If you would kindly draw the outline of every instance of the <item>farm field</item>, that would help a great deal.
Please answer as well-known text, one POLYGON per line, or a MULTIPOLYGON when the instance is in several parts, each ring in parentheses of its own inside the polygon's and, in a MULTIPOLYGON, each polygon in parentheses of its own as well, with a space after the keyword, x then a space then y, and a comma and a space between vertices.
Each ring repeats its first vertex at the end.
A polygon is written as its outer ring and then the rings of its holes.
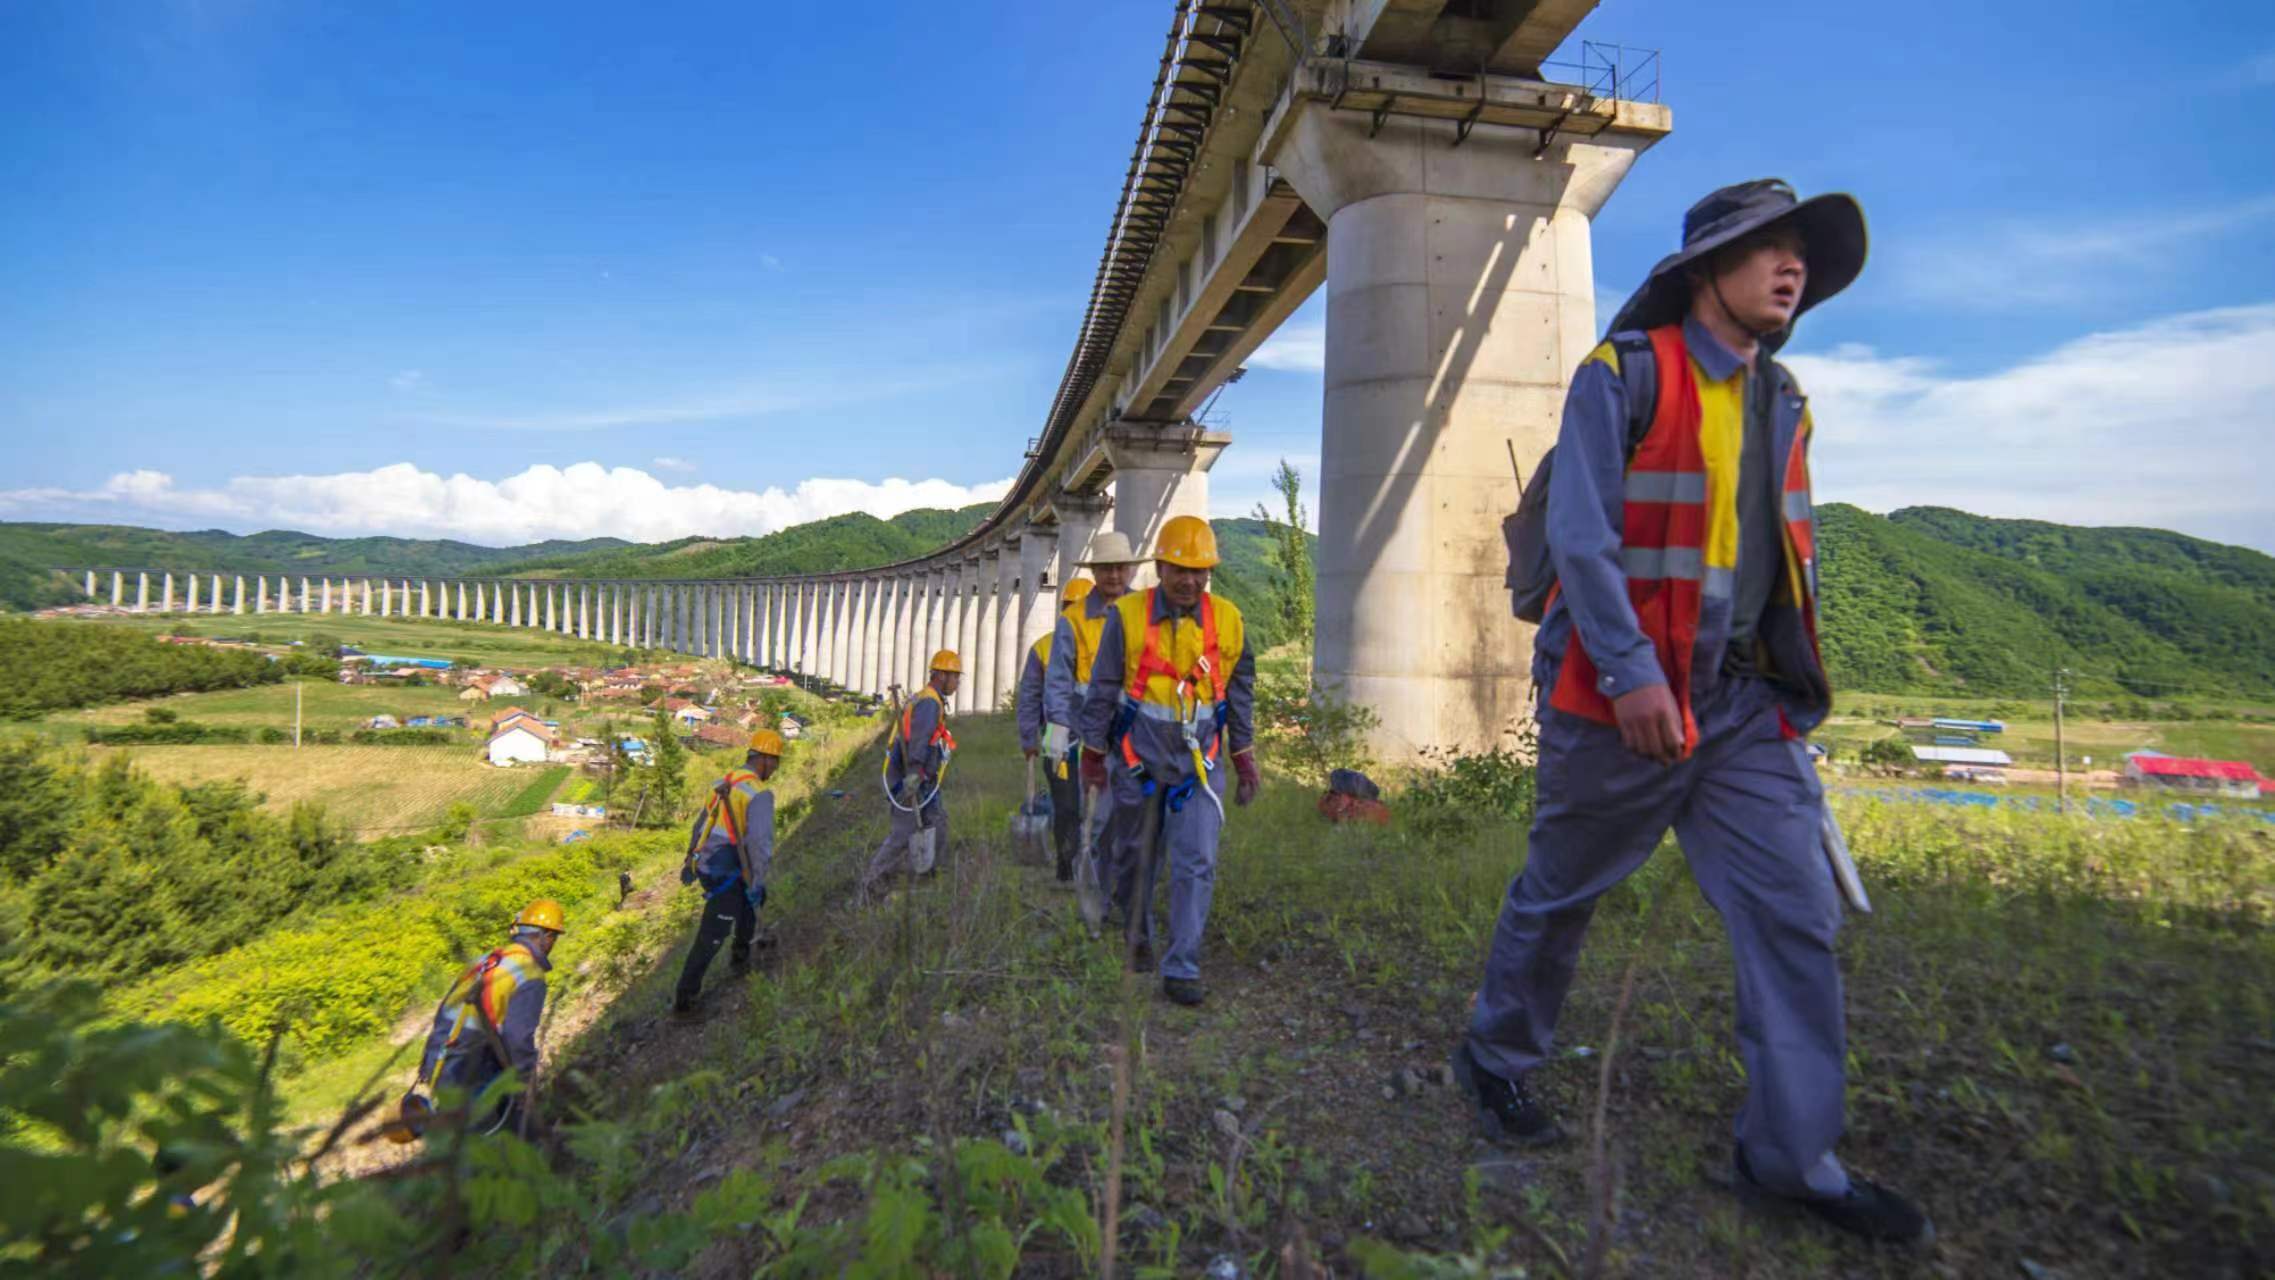
POLYGON ((97 752, 124 751, 152 777, 177 784, 239 779, 266 798, 266 807, 283 812, 299 801, 319 802, 333 819, 365 838, 418 830, 438 823, 454 803, 468 803, 485 819, 541 809, 553 788, 533 802, 526 795, 549 776, 556 785, 568 772, 563 766, 500 769, 481 762, 472 747, 312 746, 186 745, 90 749, 97 752))
MULTIPOLYGON (((246 689, 185 694, 57 713, 42 722, 53 736, 78 739, 84 726, 117 725, 140 721, 148 708, 163 707, 185 720, 220 727, 273 727, 289 731, 294 716, 294 687, 289 682, 246 689)), ((381 713, 401 718, 419 715, 478 715, 480 707, 459 702, 455 690, 437 687, 348 686, 325 680, 307 680, 301 684, 303 725, 308 729, 352 730, 381 713)))
POLYGON ((236 637, 277 644, 321 638, 374 653, 448 658, 463 664, 528 668, 555 665, 596 665, 614 663, 625 649, 530 629, 490 624, 338 614, 192 615, 175 614, 111 619, 112 624, 163 634, 236 637))
MULTIPOLYGON (((2065 718, 2064 737, 2071 768, 2081 768, 2089 755, 2094 769, 2121 769, 2125 753, 2146 749, 2177 755, 2244 760, 2266 774, 2275 774, 2275 724, 2227 720, 2184 720, 2174 719, 2106 720, 2074 715, 2065 718)), ((1998 717, 1986 710, 1963 710, 1952 712, 1968 718, 2003 718, 2007 731, 1982 744, 2007 751, 2021 767, 2052 768, 2054 764, 2054 730, 2049 706, 2039 718, 1998 717)), ((1813 738, 1848 759, 1866 742, 1899 734, 1884 718, 1869 718, 1850 714, 1856 703, 1847 701, 1813 738)), ((1866 695, 1875 706, 1902 705, 1898 699, 1884 695, 1866 695)))

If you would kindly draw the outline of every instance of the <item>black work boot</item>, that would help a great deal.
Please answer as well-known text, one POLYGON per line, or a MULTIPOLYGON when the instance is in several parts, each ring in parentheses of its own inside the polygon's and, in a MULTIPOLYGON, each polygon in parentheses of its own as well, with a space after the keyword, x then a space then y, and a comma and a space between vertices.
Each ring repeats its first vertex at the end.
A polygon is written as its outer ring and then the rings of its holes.
POLYGON ((730 953, 730 973, 732 978, 739 979, 747 976, 751 968, 752 954, 750 949, 744 948, 735 950, 730 953))
POLYGON ((1061 883, 1071 883, 1073 879, 1073 861, 1069 856, 1061 855, 1057 858, 1055 868, 1057 881, 1061 883))
POLYGON ((1495 1074, 1479 1064, 1466 1040, 1453 1052, 1450 1063, 1458 1085, 1476 1106, 1483 1135, 1490 1142, 1538 1147, 1560 1141, 1565 1135, 1544 1101, 1535 1096, 1524 1078, 1509 1079, 1495 1074))
POLYGON ((671 1015, 674 1020, 688 1022, 701 1020, 702 1012, 699 998, 675 994, 671 1009, 671 1015))
POLYGON ((1163 979, 1162 988, 1163 995, 1172 1002, 1182 1006, 1191 1007, 1200 1005, 1206 998, 1206 988, 1200 980, 1169 977, 1163 979))
POLYGON ((1926 1214, 1899 1194, 1851 1173, 1847 1193, 1838 1197, 1786 1196, 1766 1189, 1754 1178, 1742 1149, 1734 1153, 1736 1184, 1742 1196, 1772 1200, 1800 1208, 1837 1228, 1871 1242, 1926 1249, 1935 1239, 1934 1226, 1926 1214))

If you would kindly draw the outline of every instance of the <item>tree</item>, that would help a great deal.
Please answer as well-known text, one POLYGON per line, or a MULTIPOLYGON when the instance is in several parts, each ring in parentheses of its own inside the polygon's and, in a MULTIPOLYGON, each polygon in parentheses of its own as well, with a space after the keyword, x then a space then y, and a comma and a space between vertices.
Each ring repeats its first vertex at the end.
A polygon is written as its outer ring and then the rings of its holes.
POLYGON ((678 803, 684 789, 687 754, 668 715, 659 710, 653 717, 649 735, 650 773, 646 808, 649 822, 655 825, 670 825, 675 821, 678 803))
POLYGON ((1283 509, 1278 515, 1261 502, 1254 508, 1253 517, 1269 526, 1274 540, 1270 552, 1273 572, 1271 608, 1287 637, 1310 650, 1314 628, 1314 570, 1306 533, 1310 515, 1301 500, 1301 474, 1283 458, 1272 480, 1273 489, 1282 497, 1283 509))

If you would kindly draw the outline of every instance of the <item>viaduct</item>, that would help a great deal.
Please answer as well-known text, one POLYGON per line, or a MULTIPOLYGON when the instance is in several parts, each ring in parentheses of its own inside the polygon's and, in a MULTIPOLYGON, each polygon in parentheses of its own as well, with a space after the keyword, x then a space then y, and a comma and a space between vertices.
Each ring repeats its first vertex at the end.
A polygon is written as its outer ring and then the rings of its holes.
POLYGON ((1597 340, 1589 222, 1643 150, 1670 132, 1653 56, 1583 42, 1576 65, 1547 62, 1597 0, 1177 0, 1072 358, 1010 493, 973 532, 923 558, 856 571, 795 577, 702 581, 364 577, 76 568, 88 597, 131 608, 245 613, 325 611, 486 622, 714 656, 815 675, 864 693, 915 684, 931 651, 951 646, 967 656, 958 711, 993 709, 1014 684, 1023 649, 1050 627, 1054 594, 1100 528, 1120 530, 1142 549, 1169 516, 1208 513, 1207 472, 1232 437, 1195 419, 1203 404, 1317 287, 1327 287, 1314 678, 1379 715, 1383 757, 1408 758, 1432 747, 1486 748, 1506 740, 1528 711, 1530 635, 1508 612, 1498 520, 1515 506, 1517 483, 1554 441, 1566 379, 1597 340))

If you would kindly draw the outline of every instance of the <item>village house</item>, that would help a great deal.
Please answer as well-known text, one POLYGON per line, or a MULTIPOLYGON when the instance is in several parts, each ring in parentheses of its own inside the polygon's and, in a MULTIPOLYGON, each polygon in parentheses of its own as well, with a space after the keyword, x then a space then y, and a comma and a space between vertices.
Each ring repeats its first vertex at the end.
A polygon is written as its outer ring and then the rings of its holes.
POLYGON ((484 756, 493 766, 508 766, 521 763, 544 763, 547 759, 551 744, 542 724, 525 717, 513 721, 489 736, 483 747, 484 756))
POLYGON ((2252 765, 2244 762, 2178 757, 2143 751, 2127 755, 2124 779, 2128 785, 2149 786, 2233 799, 2259 799, 2275 786, 2275 779, 2263 778, 2252 765))

